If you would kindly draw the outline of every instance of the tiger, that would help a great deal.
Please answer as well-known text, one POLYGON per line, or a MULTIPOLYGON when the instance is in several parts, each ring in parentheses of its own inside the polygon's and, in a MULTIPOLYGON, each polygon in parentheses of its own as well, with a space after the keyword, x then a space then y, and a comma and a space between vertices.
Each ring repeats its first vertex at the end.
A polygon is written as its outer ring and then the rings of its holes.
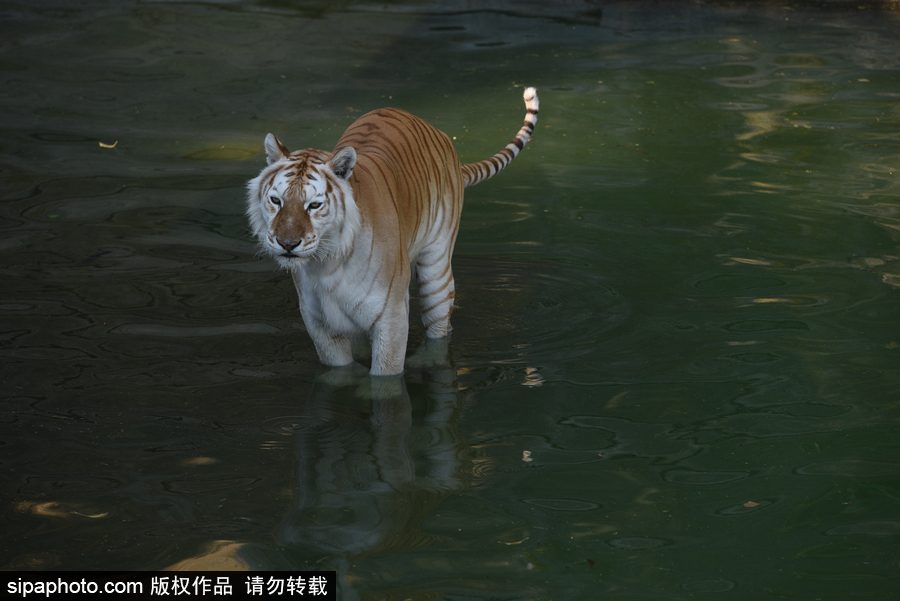
POLYGON ((417 281, 421 316, 428 340, 448 337, 455 293, 451 262, 460 222, 464 189, 493 177, 512 162, 532 136, 537 121, 539 102, 535 87, 525 88, 526 119, 514 139, 495 155, 476 163, 462 164, 449 137, 420 118, 397 108, 378 109, 362 116, 350 125, 331 152, 311 148, 291 152, 270 132, 264 140, 267 164, 258 175, 247 183, 247 216, 253 236, 278 265, 290 272, 299 297, 300 312, 321 363, 332 367, 353 364, 352 340, 365 337, 371 345, 371 376, 388 376, 403 373, 409 329, 409 289, 413 276, 417 281))

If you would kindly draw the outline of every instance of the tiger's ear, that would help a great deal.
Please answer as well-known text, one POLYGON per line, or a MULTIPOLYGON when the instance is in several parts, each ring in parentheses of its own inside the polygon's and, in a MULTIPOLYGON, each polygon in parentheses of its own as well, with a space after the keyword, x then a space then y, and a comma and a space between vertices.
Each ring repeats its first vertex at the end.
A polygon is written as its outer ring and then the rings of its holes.
POLYGON ((336 152, 330 162, 333 172, 339 177, 346 180, 352 175, 357 159, 357 153, 353 147, 347 146, 336 152))
POLYGON ((267 164, 271 165, 284 158, 291 153, 273 134, 270 133, 266 136, 264 145, 267 155, 267 164))

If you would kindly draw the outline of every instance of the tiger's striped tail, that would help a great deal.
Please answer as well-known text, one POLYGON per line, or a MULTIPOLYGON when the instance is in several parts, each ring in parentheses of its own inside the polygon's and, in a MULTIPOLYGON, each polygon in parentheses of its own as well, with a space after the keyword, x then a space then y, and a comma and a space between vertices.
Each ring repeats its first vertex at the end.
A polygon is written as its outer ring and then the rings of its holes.
POLYGON ((522 127, 511 142, 499 152, 493 156, 477 163, 465 164, 461 166, 465 181, 465 188, 479 183, 494 176, 506 167, 519 153, 530 139, 537 121, 539 102, 535 87, 529 87, 524 90, 523 96, 526 106, 526 117, 522 127))

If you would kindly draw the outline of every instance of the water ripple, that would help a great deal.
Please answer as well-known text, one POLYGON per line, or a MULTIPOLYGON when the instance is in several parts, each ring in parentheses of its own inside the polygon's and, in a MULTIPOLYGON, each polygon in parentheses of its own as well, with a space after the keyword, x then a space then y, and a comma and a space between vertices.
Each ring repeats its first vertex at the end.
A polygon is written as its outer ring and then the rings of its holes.
POLYGON ((146 323, 142 324, 123 324, 112 329, 109 333, 145 336, 152 336, 186 338, 195 337, 207 337, 240 334, 278 334, 280 330, 267 324, 255 323, 221 325, 217 326, 178 326, 146 323))
MULTIPOLYGON (((630 312, 628 302, 602 275, 586 271, 582 266, 548 262, 487 260, 462 257, 454 260, 454 273, 457 279, 457 309, 454 314, 454 348, 460 360, 470 360, 480 364, 500 360, 513 365, 535 362, 563 353, 569 356, 592 353, 598 341, 626 320, 630 312), (499 340, 509 341, 498 345, 499 340)), ((528 377, 526 373, 521 376, 523 381, 528 377)))

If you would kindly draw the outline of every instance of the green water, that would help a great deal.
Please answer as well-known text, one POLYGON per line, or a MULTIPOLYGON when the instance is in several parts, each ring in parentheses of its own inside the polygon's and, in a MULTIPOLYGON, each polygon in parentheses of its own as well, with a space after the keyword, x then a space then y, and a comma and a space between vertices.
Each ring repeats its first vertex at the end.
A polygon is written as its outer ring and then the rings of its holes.
POLYGON ((465 3, 94 3, 90 9, 42 1, 0 3, 0 266, 1 272, 0 565, 3 569, 152 570, 168 568, 338 569, 344 599, 616 599, 896 599, 900 588, 900 317, 900 143, 900 12, 872 4, 489 2, 480 11, 465 3), (270 130, 291 147, 331 147, 352 119, 378 106, 398 106, 423 117, 453 137, 463 161, 481 160, 508 142, 521 123, 525 85, 538 86, 542 113, 533 141, 505 173, 468 191, 454 265, 458 295, 449 365, 407 372, 397 389, 373 398, 365 377, 347 377, 321 368, 301 323, 291 279, 258 253, 243 216, 243 185, 265 164, 261 141, 270 130))

